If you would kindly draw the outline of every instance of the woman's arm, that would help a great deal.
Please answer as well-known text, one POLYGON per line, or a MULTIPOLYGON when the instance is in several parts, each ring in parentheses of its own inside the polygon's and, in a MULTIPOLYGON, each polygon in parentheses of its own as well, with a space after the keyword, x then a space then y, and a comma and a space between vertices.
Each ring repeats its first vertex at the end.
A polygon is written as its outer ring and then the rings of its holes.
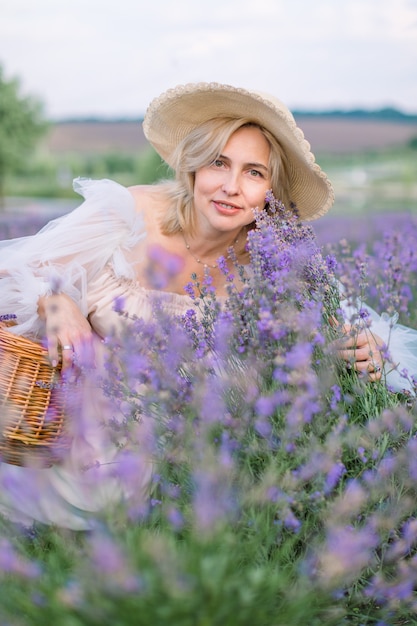
POLYGON ((61 356, 62 359, 62 372, 68 371, 75 366, 84 367, 92 367, 94 363, 93 336, 91 326, 76 303, 66 294, 62 293, 48 296, 40 296, 38 303, 38 314, 45 324, 45 334, 49 356, 52 364, 56 366, 61 356))

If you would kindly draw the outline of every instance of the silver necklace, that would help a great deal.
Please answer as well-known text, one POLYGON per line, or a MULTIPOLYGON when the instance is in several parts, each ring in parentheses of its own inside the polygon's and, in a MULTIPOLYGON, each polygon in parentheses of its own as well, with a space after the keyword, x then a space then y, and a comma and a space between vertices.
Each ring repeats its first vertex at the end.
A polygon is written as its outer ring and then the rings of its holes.
MULTIPOLYGON (((203 261, 193 253, 182 229, 181 228, 181 232, 184 242, 186 248, 195 261, 199 264, 201 264, 206 268, 210 268, 214 269, 218 268, 218 264, 210 264, 203 261)), ((239 241, 239 237, 238 236, 234 242, 233 241, 233 246, 237 245, 238 241, 239 241)), ((227 258, 229 258, 229 254, 227 258)))

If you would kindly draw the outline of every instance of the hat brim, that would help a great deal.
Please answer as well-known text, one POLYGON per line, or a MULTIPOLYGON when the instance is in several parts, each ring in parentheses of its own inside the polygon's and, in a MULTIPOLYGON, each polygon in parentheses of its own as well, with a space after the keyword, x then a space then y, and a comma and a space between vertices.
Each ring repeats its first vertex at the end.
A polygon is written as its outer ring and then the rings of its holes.
POLYGON ((172 167, 172 156, 177 146, 194 128, 211 119, 223 117, 248 119, 268 130, 279 142, 285 153, 288 165, 288 184, 290 199, 296 206, 302 220, 314 220, 326 213, 334 202, 334 193, 330 181, 317 163, 308 143, 289 110, 282 102, 272 96, 216 83, 193 83, 170 89, 152 101, 146 112, 143 124, 144 134, 161 157, 172 167))

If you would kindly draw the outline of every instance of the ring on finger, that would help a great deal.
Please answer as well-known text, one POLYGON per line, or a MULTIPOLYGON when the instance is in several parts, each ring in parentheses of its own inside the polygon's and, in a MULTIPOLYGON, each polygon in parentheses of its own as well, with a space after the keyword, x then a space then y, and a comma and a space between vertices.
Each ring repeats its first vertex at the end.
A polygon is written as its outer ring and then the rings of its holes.
POLYGON ((73 351, 73 346, 71 345, 63 345, 62 347, 62 351, 66 350, 70 350, 73 351))

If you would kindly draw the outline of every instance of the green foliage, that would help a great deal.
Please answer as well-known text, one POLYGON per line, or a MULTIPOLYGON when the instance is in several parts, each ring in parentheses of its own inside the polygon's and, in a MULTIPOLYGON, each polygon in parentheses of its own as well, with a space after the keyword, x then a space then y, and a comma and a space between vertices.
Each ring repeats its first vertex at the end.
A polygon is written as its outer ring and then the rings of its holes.
MULTIPOLYGON (((95 538, 84 535, 77 537, 61 531, 38 527, 27 540, 16 535, 13 546, 26 545, 26 550, 39 560, 39 574, 36 578, 13 574, 2 579, 0 589, 0 603, 9 620, 17 614, 15 621, 7 621, 14 626, 40 626, 56 623, 72 626, 93 626, 107 624, 122 626, 224 626, 260 626, 281 625, 338 626, 340 613, 328 610, 329 599, 314 592, 307 580, 301 575, 294 586, 292 568, 278 564, 279 550, 273 559, 259 556, 259 540, 249 539, 247 544, 242 544, 243 534, 229 529, 205 539, 190 535, 184 542, 174 537, 165 528, 157 532, 145 524, 127 527, 116 535, 108 531, 98 532, 95 538), (117 551, 119 558, 91 576, 91 568, 97 566, 100 558, 96 553, 98 548, 117 551)), ((102 554, 103 564, 110 554, 102 554)))
POLYGON ((46 130, 46 124, 43 118, 41 105, 33 97, 20 95, 20 87, 18 79, 6 80, 3 69, 0 65, 0 203, 3 197, 6 177, 17 169, 29 156, 37 141, 46 130))
POLYGON ((416 208, 415 198, 417 191, 417 161, 415 157, 416 144, 412 139, 406 144, 378 150, 366 151, 359 153, 323 154, 317 155, 317 161, 327 174, 332 182, 335 190, 336 201, 331 214, 337 213, 350 216, 355 212, 359 214, 405 210, 415 212, 416 208))
POLYGON ((100 154, 79 154, 71 153, 58 156, 46 154, 39 151, 30 162, 21 163, 8 178, 6 189, 6 195, 14 196, 51 198, 74 197, 72 190, 72 180, 78 176, 87 177, 95 179, 110 178, 126 186, 141 184, 150 184, 162 178, 169 178, 171 173, 154 149, 150 147, 136 155, 109 152, 100 154))
POLYGON ((334 118, 338 119, 371 120, 379 121, 402 122, 415 122, 417 119, 417 114, 408 114, 402 111, 392 107, 385 107, 383 108, 374 110, 366 109, 338 109, 323 111, 295 111, 294 113, 295 117, 317 118, 330 119, 334 118))

